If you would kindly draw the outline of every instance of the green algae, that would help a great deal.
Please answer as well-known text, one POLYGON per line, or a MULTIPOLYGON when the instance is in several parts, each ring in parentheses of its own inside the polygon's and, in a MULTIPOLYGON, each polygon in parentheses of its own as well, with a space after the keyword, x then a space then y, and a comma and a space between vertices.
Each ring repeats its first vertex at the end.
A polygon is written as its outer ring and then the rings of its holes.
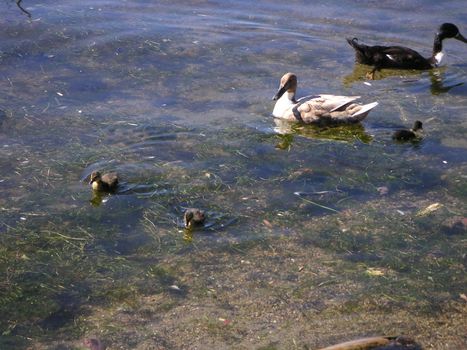
MULTIPOLYGON (((373 157, 364 144, 362 150, 370 159, 371 171, 357 163, 346 172, 335 175, 329 165, 322 161, 322 154, 332 149, 342 155, 346 164, 352 164, 347 154, 349 145, 320 144, 321 140, 304 141, 318 143, 312 156, 306 155, 299 149, 291 158, 274 147, 274 138, 249 134, 249 138, 271 146, 265 153, 252 155, 251 150, 240 147, 228 136, 249 133, 242 129, 228 131, 224 137, 226 143, 219 143, 217 137, 204 139, 207 145, 193 158, 200 168, 186 167, 184 163, 166 163, 159 160, 152 161, 156 173, 147 170, 132 177, 126 174, 127 183, 120 194, 103 197, 99 208, 86 203, 91 194, 84 182, 73 197, 84 204, 80 210, 72 214, 66 203, 61 207, 54 204, 55 217, 31 216, 19 227, 6 229, 2 238, 2 270, 8 276, 0 298, 6 317, 1 326, 9 341, 19 341, 25 336, 67 332, 71 338, 78 338, 89 332, 90 319, 86 316, 94 307, 112 312, 121 309, 129 313, 141 312, 149 319, 154 312, 167 313, 179 308, 184 298, 223 298, 210 287, 188 281, 186 276, 200 269, 196 262, 179 263, 179 257, 209 252, 212 257, 220 255, 250 259, 250 252, 268 249, 297 235, 300 243, 293 249, 320 248, 332 255, 333 259, 319 262, 334 272, 302 281, 293 289, 293 299, 303 304, 311 290, 315 293, 332 293, 348 285, 352 293, 324 308, 318 303, 311 309, 327 318, 376 310, 383 312, 404 307, 429 315, 463 290, 462 244, 454 249, 450 240, 462 240, 439 234, 438 228, 456 207, 455 203, 424 218, 416 214, 428 204, 423 195, 427 189, 434 191, 443 184, 436 169, 431 171, 412 161, 409 167, 394 168, 395 156, 373 157), (190 242, 184 242, 180 227, 183 208, 195 205, 207 209, 215 225, 211 231, 195 231, 190 242), (253 159, 259 157, 277 162, 277 156, 285 166, 270 172, 272 163, 266 164, 267 178, 253 159), (382 196, 375 188, 382 183, 388 186, 390 193, 382 196), (149 307, 144 299, 162 297, 158 306, 149 307), (320 166, 305 167, 306 163, 295 161, 304 156, 320 166), (132 181, 158 185, 147 187, 132 187, 132 181), (370 268, 381 272, 382 276, 367 275, 370 268), (296 189, 308 194, 301 198, 293 194, 296 189), (221 158, 226 166, 216 166, 221 158), (429 181, 420 181, 420 174, 429 181)), ((229 328, 216 319, 208 318, 202 326, 209 336, 227 343, 234 342, 242 331, 229 328)), ((114 326, 115 321, 93 321, 100 323, 109 339, 114 339, 123 326, 114 326)), ((296 270, 287 272, 283 282, 297 280, 296 270)), ((47 203, 38 192, 31 194, 31 200, 47 203)), ((223 277, 221 262, 211 265, 223 277)), ((265 279, 256 285, 265 290, 270 284, 265 279)), ((274 291, 287 294, 287 286, 277 286, 274 291)), ((57 186, 55 195, 59 198, 66 192, 57 186)), ((306 310, 307 317, 315 317, 306 310)))

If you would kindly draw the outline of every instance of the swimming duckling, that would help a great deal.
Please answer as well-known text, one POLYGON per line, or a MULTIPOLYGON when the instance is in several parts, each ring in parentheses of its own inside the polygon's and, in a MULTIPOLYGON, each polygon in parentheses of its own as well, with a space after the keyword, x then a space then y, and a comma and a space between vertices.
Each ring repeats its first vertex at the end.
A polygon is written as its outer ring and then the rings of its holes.
POLYGON ((113 172, 111 173, 107 173, 103 175, 98 171, 95 171, 91 174, 89 183, 94 191, 103 192, 114 192, 118 185, 118 178, 117 173, 113 172))
POLYGON ((414 124, 412 129, 408 130, 407 129, 403 129, 395 131, 392 137, 393 140, 406 141, 413 140, 421 138, 421 134, 423 129, 422 126, 422 122, 418 120, 414 122, 414 124))
POLYGON ((196 208, 189 208, 185 210, 184 217, 185 227, 187 228, 191 228, 195 226, 202 226, 205 220, 205 215, 204 211, 201 210, 196 208))
POLYGON ((276 102, 272 115, 276 118, 291 121, 296 121, 307 124, 324 125, 336 125, 357 123, 363 120, 373 108, 377 106, 377 102, 362 105, 355 102, 360 96, 340 96, 325 94, 321 94, 303 97, 297 100, 295 96, 297 88, 297 76, 292 73, 287 73, 281 78, 279 90, 273 98, 276 102))
POLYGON ((443 39, 454 38, 467 44, 467 39, 463 37, 456 25, 449 23, 444 23, 439 28, 434 40, 432 55, 427 59, 414 50, 403 46, 370 46, 359 43, 357 38, 347 39, 348 43, 352 46, 355 51, 356 62, 373 66, 373 70, 367 74, 368 78, 374 79, 375 72, 383 68, 409 69, 424 70, 430 69, 439 66, 444 56, 442 45, 443 39))

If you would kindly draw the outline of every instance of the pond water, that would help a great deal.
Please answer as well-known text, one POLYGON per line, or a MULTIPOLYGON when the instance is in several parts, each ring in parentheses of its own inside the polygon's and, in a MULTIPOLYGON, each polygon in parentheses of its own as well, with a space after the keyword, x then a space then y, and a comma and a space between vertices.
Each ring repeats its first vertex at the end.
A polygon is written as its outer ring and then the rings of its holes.
POLYGON ((428 349, 462 349, 465 344, 466 299, 467 155, 467 80, 466 45, 456 40, 444 41, 448 58, 445 67, 423 72, 384 70, 371 82, 364 80, 368 67, 354 64, 354 53, 344 38, 357 37, 364 42, 406 45, 429 56, 435 29, 443 22, 455 22, 466 37, 467 31, 465 1, 317 1, 203 1, 21 1, 0 0, 0 202, 0 349, 84 349, 93 337, 112 349, 313 349, 363 336, 408 334, 428 349), (326 128, 279 124, 270 117, 280 77, 290 70, 299 76, 298 96, 319 93, 361 95, 364 102, 379 101, 379 105, 359 126, 326 128), (92 171, 118 171, 121 184, 116 194, 105 196, 94 195, 87 182, 92 171), (425 138, 419 143, 394 143, 390 137, 395 129, 411 126, 416 119, 424 122, 425 138), (190 232, 183 229, 183 211, 190 206, 204 209, 208 217, 204 227, 190 232))

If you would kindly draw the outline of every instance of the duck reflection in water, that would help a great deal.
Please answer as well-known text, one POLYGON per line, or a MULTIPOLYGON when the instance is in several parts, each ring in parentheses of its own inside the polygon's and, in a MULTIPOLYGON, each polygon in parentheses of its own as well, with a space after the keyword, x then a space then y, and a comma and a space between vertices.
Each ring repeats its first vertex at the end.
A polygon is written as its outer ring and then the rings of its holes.
MULTIPOLYGON (((459 82, 447 85, 446 84, 445 71, 447 67, 442 67, 429 70, 428 72, 430 80, 430 90, 432 95, 437 95, 448 92, 452 89, 464 85, 464 82, 459 82)), ((421 71, 415 70, 385 69, 384 71, 380 71, 374 80, 380 80, 391 77, 397 77, 404 78, 403 83, 424 83, 424 79, 427 75, 421 74, 421 71)), ((343 85, 346 87, 350 87, 353 83, 365 81, 366 80, 365 75, 367 70, 364 65, 356 63, 352 72, 343 78, 343 85)))
POLYGON ((284 150, 290 149, 293 143, 295 136, 303 137, 309 139, 315 139, 346 142, 351 142, 358 140, 364 143, 368 143, 372 141, 372 136, 365 132, 363 125, 361 123, 349 125, 323 127, 310 125, 299 124, 276 118, 273 119, 275 124, 274 131, 279 135, 280 141, 277 145, 276 143, 276 148, 284 150))
POLYGON ((92 206, 97 207, 101 205, 103 203, 105 203, 107 195, 100 192, 93 191, 93 193, 92 198, 88 201, 90 202, 92 206))
POLYGON ((444 72, 440 69, 434 69, 430 71, 429 70, 430 80, 431 81, 430 90, 432 95, 438 95, 440 94, 449 92, 451 89, 464 85, 464 82, 455 83, 450 85, 445 85, 444 82, 444 72))
MULTIPOLYGON (((368 72, 368 66, 359 63, 355 63, 352 72, 343 78, 343 85, 347 87, 351 86, 353 83, 368 80, 366 76, 368 72)), ((390 69, 386 69, 379 72, 380 73, 370 80, 380 80, 391 77, 400 77, 410 79, 410 77, 420 76, 421 71, 414 70, 390 69)))

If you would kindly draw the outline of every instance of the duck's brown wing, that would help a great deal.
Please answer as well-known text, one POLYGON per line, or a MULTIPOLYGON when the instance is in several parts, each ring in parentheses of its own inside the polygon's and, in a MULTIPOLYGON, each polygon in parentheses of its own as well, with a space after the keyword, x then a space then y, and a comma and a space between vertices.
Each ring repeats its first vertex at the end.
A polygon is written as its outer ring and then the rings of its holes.
POLYGON ((346 107, 359 98, 359 96, 346 96, 324 95, 320 95, 305 101, 300 101, 295 107, 294 115, 299 115, 303 122, 308 124, 311 123, 319 123, 326 122, 335 111, 345 111, 346 107))
POLYGON ((102 181, 107 184, 110 188, 117 186, 118 182, 118 177, 117 173, 107 173, 102 176, 102 181))
POLYGON ((322 94, 318 96, 320 97, 319 98, 322 102, 321 108, 328 110, 331 112, 337 111, 341 109, 360 98, 360 96, 339 96, 327 94, 322 94))

